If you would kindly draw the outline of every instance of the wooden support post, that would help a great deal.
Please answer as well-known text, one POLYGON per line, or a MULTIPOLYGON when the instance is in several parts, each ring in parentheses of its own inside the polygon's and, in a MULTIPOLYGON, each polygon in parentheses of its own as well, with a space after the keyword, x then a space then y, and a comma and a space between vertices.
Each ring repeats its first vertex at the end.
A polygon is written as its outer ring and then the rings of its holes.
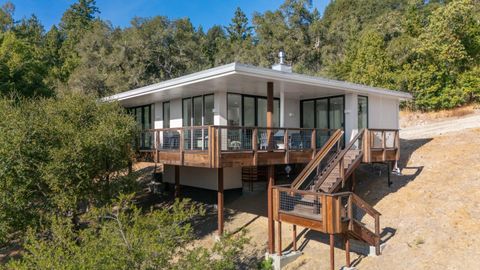
POLYGON ((278 255, 281 256, 282 256, 282 229, 281 225, 282 225, 280 221, 278 221, 278 255))
POLYGON ((274 87, 273 82, 267 82, 267 119, 266 117, 267 125, 267 150, 269 151, 273 151, 273 133, 271 128, 273 127, 273 118, 274 100, 273 93, 274 87))
POLYGON ((355 172, 356 171, 352 172, 351 177, 352 177, 351 181, 352 179, 352 185, 351 192, 355 192, 356 184, 356 179, 355 172))
POLYGON ((268 249, 270 254, 274 254, 275 252, 275 233, 273 215, 273 188, 272 188, 274 184, 274 166, 269 164, 268 169, 268 191, 267 189, 268 197, 268 206, 267 204, 268 210, 268 249))
POLYGON ((176 198, 180 198, 180 166, 176 165, 174 166, 175 170, 175 184, 174 197, 176 198))
POLYGON ((351 266, 350 253, 350 239, 349 239, 347 234, 345 234, 345 244, 346 260, 346 267, 350 267, 351 266))
POLYGON ((293 245, 293 251, 297 251, 297 234, 296 225, 293 225, 292 229, 293 237, 293 242, 292 247, 293 245))
POLYGON ((390 187, 392 183, 391 182, 391 173, 392 169, 391 166, 391 162, 389 161, 387 161, 387 179, 388 187, 390 187))
POLYGON ((330 266, 331 270, 333 270, 335 269, 334 254, 334 234, 330 234, 329 237, 330 235, 330 266))
POLYGON ((222 237, 224 230, 224 183, 223 172, 223 168, 219 168, 218 170, 217 181, 217 201, 218 221, 218 235, 222 237))

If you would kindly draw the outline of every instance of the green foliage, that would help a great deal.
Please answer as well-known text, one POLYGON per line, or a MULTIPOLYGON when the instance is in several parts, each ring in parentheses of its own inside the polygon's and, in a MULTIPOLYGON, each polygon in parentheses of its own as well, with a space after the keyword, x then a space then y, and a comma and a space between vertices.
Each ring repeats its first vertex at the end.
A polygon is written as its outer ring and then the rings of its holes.
POLYGON ((258 269, 263 270, 271 270, 275 269, 273 267, 273 259, 271 258, 267 258, 269 259, 265 259, 261 261, 258 267, 258 269))
POLYGON ((235 264, 239 258, 238 254, 247 241, 243 234, 225 236, 210 249, 200 247, 194 248, 189 244, 193 237, 192 219, 204 213, 202 209, 186 200, 176 201, 172 206, 150 211, 143 213, 132 202, 132 196, 121 196, 118 202, 110 206, 92 209, 85 218, 86 228, 75 230, 69 221, 62 218, 52 217, 52 227, 41 234, 30 229, 25 247, 27 252, 21 259, 11 261, 7 267, 11 269, 84 269, 236 269, 235 264))
POLYGON ((0 99, 0 108, 0 180, 0 242, 6 241, 11 233, 22 230, 28 226, 43 223, 47 214, 56 213, 73 218, 89 204, 100 204, 108 201, 118 190, 127 190, 136 183, 122 172, 128 165, 131 155, 129 146, 135 126, 133 119, 124 113, 122 108, 117 103, 100 103, 91 97, 75 94, 66 94, 54 99, 25 100, 21 99, 0 99))
POLYGON ((321 16, 309 0, 286 0, 278 9, 253 14, 252 22, 240 8, 236 9, 229 24, 225 26, 214 26, 205 32, 201 27, 195 28, 188 18, 171 20, 166 17, 134 18, 129 27, 119 29, 95 16, 100 12, 94 0, 78 0, 65 11, 58 26, 53 26, 47 33, 35 16, 14 21, 14 5, 8 2, 0 9, 0 92, 6 94, 14 91, 27 96, 48 96, 62 90, 75 91, 104 96, 180 76, 207 68, 236 61, 267 67, 275 63, 279 51, 285 51, 287 61, 296 72, 323 76, 413 93, 415 100, 408 105, 413 109, 430 110, 454 107, 465 103, 478 101, 476 81, 473 77, 480 64, 480 5, 478 0, 429 1, 417 0, 337 0, 330 3, 321 16))

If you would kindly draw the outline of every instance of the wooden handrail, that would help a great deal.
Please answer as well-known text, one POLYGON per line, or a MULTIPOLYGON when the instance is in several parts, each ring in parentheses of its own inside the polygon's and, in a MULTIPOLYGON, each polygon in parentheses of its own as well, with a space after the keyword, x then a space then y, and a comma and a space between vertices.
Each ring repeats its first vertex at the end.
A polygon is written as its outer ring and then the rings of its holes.
POLYGON ((376 216, 380 216, 381 214, 370 205, 357 195, 353 193, 351 194, 353 201, 354 205, 355 204, 372 216, 374 217, 376 216))
MULTIPOLYGON (((315 190, 318 190, 321 185, 330 174, 336 166, 335 167, 336 164, 340 164, 340 162, 343 162, 343 159, 345 155, 352 147, 355 143, 360 137, 361 135, 362 137, 366 129, 362 129, 362 130, 355 135, 355 136, 343 150, 333 159, 332 163, 336 163, 335 164, 330 166, 327 170, 317 182, 314 187, 315 190)), ((345 172, 344 171, 340 171, 339 174, 342 178, 345 172)), ((341 163, 340 170, 344 170, 343 165, 341 163)))
POLYGON ((334 133, 327 141, 317 153, 312 161, 310 161, 304 169, 300 173, 292 183, 291 188, 298 189, 303 182, 313 171, 320 163, 330 150, 341 138, 343 134, 343 130, 337 129, 334 133))

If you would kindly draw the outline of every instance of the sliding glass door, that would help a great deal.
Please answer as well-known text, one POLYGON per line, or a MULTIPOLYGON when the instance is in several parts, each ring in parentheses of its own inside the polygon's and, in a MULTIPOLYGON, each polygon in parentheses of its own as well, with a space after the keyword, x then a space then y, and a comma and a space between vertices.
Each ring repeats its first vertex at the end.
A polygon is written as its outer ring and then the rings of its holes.
MULTIPOLYGON (((328 97, 301 101, 301 126, 304 128, 331 129, 344 129, 345 122, 344 107, 344 96, 337 96, 333 97, 328 97)), ((328 139, 331 134, 327 132, 317 132, 317 136, 316 141, 317 147, 321 147, 328 139)))
MULTIPOLYGON (((208 125, 212 125, 214 122, 214 103, 213 94, 209 94, 211 95, 197 96, 190 98, 184 98, 182 101, 182 120, 184 128, 192 126, 198 127, 208 125)), ((208 133, 206 128, 197 128, 185 131, 184 137, 185 149, 190 149, 201 150, 206 148, 208 144, 208 133)))

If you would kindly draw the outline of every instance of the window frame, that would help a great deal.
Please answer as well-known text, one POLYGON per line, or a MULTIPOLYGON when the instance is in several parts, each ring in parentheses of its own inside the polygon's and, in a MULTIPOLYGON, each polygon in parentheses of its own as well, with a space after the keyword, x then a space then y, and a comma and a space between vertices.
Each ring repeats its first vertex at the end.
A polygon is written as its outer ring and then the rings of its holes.
POLYGON ((331 106, 330 99, 341 97, 342 97, 343 107, 343 118, 342 129, 345 130, 346 123, 345 104, 345 95, 334 95, 336 96, 331 96, 316 98, 306 99, 300 100, 300 127, 303 128, 303 120, 304 116, 303 107, 303 103, 306 101, 315 101, 313 102, 314 122, 314 128, 317 129, 317 116, 316 114, 317 100, 323 100, 327 99, 327 106, 328 114, 327 123, 328 129, 331 129, 330 116, 331 106))
MULTIPOLYGON (((205 97, 208 96, 213 96, 214 98, 214 93, 209 93, 211 94, 199 95, 193 96, 185 98, 182 98, 182 127, 185 127, 184 122, 185 115, 184 114, 184 101, 186 100, 190 100, 191 110, 191 114, 189 122, 190 124, 189 128, 190 127, 195 126, 193 125, 194 121, 194 98, 196 98, 201 97, 202 103, 202 114, 201 118, 202 123, 201 127, 205 125, 205 97)), ((215 98, 213 104, 215 109, 215 98)), ((214 118, 213 121, 214 123, 214 118)))
MULTIPOLYGON (((241 98, 241 106, 240 104, 241 110, 240 115, 241 117, 240 122, 240 126, 245 127, 245 112, 244 101, 245 97, 254 98, 254 112, 255 116, 254 123, 255 123, 254 127, 258 127, 258 99, 263 99, 267 100, 267 97, 265 96, 258 95, 244 94, 233 92, 227 92, 227 98, 226 102, 227 106, 227 123, 229 118, 228 111, 229 113, 228 102, 228 96, 231 95, 239 95, 241 98)), ((279 110, 277 119, 278 123, 279 128, 280 126, 280 112, 279 110)), ((280 98, 278 98, 274 97, 274 102, 278 100, 279 106, 278 106, 280 109, 280 98)), ((275 105, 274 103, 274 107, 275 109, 275 105)), ((274 113, 275 115, 275 111, 274 109, 274 113)), ((275 121, 272 122, 275 123, 275 121)))
MULTIPOLYGON (((365 98, 366 100, 366 127, 363 127, 368 129, 369 127, 369 100, 368 96, 362 95, 358 95, 357 98, 357 118, 358 116, 358 109, 360 108, 358 104, 359 98, 365 98)), ((359 128, 358 125, 358 118, 357 121, 357 128, 359 128)))

